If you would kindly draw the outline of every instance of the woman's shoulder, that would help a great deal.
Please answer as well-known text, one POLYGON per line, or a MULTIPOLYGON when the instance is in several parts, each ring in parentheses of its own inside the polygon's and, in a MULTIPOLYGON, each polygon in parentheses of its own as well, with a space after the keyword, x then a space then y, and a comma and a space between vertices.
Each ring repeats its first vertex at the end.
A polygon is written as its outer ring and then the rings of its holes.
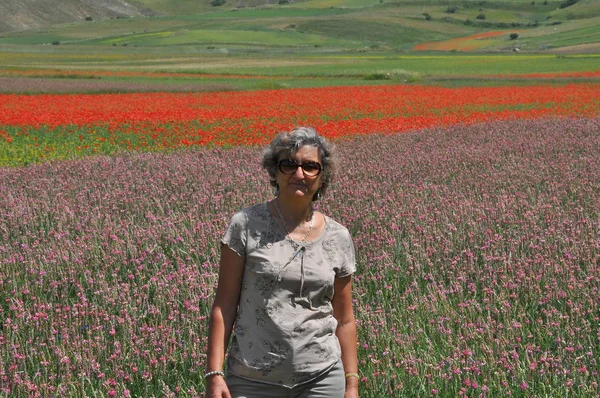
POLYGON ((269 215, 267 206, 266 202, 262 202, 243 208, 237 212, 233 215, 232 220, 247 222, 253 219, 261 219, 265 220, 269 215))
POLYGON ((338 233, 343 235, 347 235, 349 236, 350 234, 347 228, 339 222, 330 217, 325 214, 321 213, 325 219, 326 225, 325 229, 330 233, 338 233))

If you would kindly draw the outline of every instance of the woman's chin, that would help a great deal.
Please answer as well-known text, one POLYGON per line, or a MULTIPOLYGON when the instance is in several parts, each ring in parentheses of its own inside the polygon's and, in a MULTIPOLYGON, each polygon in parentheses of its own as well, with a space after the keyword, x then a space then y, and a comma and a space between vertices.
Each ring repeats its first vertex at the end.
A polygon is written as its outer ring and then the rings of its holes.
POLYGON ((299 190, 301 189, 294 191, 294 196, 299 197, 303 197, 307 195, 307 192, 304 190, 299 190))
POLYGON ((310 193, 307 189, 303 188, 296 188, 294 189, 290 189, 285 196, 286 196, 293 200, 294 199, 299 199, 309 197, 310 193))
POLYGON ((298 199, 305 198, 309 196, 310 196, 310 191, 304 188, 297 188, 290 191, 292 197, 298 199))

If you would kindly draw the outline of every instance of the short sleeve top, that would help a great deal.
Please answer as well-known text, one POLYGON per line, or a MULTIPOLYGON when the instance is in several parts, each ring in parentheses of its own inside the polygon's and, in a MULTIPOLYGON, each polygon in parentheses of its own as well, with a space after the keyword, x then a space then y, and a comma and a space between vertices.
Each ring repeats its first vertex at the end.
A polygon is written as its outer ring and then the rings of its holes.
POLYGON ((335 334, 337 322, 333 315, 332 299, 334 295, 334 280, 354 273, 356 268, 353 242, 347 229, 327 216, 324 231, 316 240, 305 242, 296 242, 285 236, 272 217, 266 202, 239 211, 233 216, 222 241, 238 254, 245 259, 245 264, 236 321, 233 331, 233 338, 228 357, 228 370, 240 377, 290 388, 313 379, 332 367, 341 357, 340 345, 335 334))

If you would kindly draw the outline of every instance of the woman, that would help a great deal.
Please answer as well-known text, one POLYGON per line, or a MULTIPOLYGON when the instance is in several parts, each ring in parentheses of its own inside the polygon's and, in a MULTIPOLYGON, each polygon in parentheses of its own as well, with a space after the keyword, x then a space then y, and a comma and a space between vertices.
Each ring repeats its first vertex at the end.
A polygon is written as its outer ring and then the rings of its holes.
POLYGON ((351 276, 355 269, 354 247, 348 229, 313 208, 313 202, 325 194, 335 171, 335 156, 333 147, 312 128, 301 127, 287 133, 281 133, 271 142, 264 154, 262 164, 276 190, 276 199, 247 208, 234 215, 223 239, 218 285, 210 319, 206 381, 207 397, 260 398, 277 397, 358 398, 358 379, 356 341, 356 326, 352 306, 351 276), (232 329, 234 336, 229 350, 227 379, 223 371, 224 359, 232 329))

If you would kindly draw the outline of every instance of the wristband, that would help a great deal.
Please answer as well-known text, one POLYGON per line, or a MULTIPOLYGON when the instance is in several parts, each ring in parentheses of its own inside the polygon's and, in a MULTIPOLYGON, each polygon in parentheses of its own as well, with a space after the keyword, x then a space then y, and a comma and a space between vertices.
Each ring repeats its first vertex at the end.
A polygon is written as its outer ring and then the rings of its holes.
POLYGON ((208 379, 207 378, 215 375, 219 375, 225 378, 225 376, 224 372, 217 370, 216 371, 212 371, 208 372, 204 375, 204 379, 208 379))
POLYGON ((349 373, 345 373, 345 378, 347 379, 353 377, 359 379, 360 379, 360 377, 358 373, 354 372, 347 372, 349 373))

